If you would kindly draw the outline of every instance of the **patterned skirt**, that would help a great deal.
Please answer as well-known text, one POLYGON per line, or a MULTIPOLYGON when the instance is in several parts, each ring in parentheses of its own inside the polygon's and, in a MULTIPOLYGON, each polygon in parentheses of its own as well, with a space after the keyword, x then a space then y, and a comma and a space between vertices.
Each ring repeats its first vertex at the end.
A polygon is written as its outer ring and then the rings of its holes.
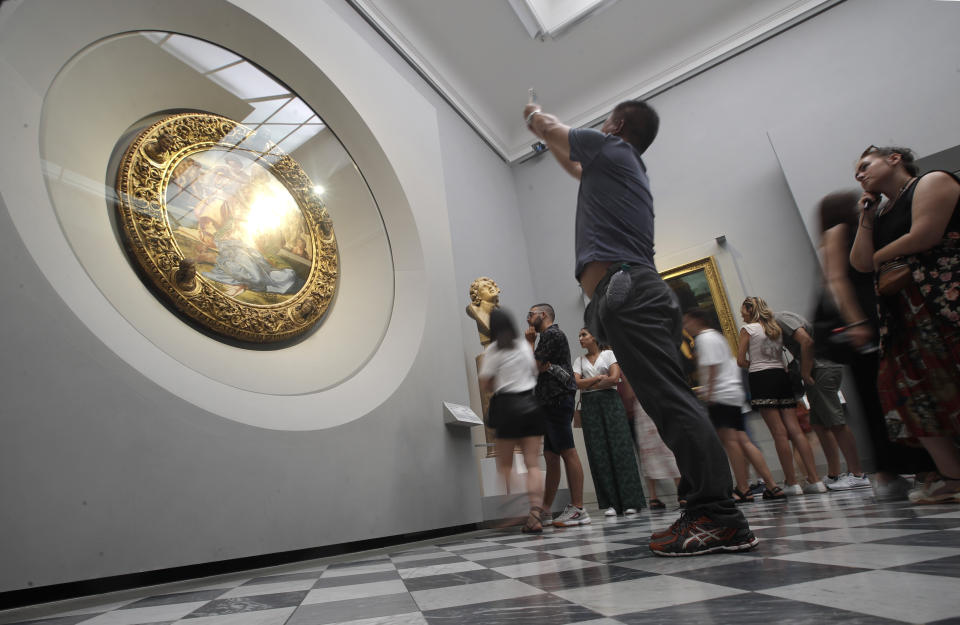
POLYGON ((939 315, 931 314, 927 302, 916 285, 912 284, 897 295, 885 300, 890 330, 884 341, 884 353, 881 358, 878 376, 878 391, 889 435, 892 440, 916 437, 955 436, 960 435, 960 327, 939 315))
POLYGON ((797 403, 788 374, 784 369, 776 368, 772 369, 766 369, 749 373, 750 401, 751 406, 756 409, 771 408, 787 408, 796 407, 797 403))

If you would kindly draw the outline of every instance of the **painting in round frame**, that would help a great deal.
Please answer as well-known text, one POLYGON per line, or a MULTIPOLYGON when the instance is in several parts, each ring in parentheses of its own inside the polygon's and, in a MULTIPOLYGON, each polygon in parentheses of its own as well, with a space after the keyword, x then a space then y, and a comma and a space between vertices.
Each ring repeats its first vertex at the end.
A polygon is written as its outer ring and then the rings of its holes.
POLYGON ((117 176, 117 214, 125 246, 149 286, 179 312, 212 334, 246 343, 263 344, 288 342, 310 330, 325 314, 334 297, 338 282, 339 258, 332 220, 314 185, 298 163, 271 142, 270 138, 226 117, 205 113, 184 113, 166 116, 139 133, 125 150, 117 176))

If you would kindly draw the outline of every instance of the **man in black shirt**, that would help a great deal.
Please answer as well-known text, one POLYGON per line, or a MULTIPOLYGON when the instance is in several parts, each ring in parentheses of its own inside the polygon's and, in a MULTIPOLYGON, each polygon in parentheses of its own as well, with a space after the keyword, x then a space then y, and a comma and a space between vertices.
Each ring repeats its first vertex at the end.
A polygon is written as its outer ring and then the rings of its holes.
POLYGON ((573 376, 569 344, 565 335, 555 322, 554 309, 548 304, 544 303, 533 306, 527 316, 528 327, 524 335, 533 347, 539 333, 539 339, 534 350, 540 373, 537 381, 536 394, 546 408, 547 420, 544 439, 544 455, 546 466, 545 486, 543 503, 544 515, 542 520, 544 525, 551 525, 550 510, 560 482, 560 462, 562 458, 566 472, 571 502, 551 524, 562 527, 588 524, 592 521, 583 507, 583 470, 574 444, 572 424, 576 386, 573 376))

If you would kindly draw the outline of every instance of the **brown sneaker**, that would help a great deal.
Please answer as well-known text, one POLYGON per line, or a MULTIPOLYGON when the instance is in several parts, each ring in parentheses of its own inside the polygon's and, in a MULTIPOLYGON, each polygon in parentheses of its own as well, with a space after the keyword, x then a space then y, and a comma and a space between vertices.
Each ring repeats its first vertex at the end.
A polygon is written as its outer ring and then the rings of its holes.
POLYGON ((738 528, 719 525, 705 514, 693 521, 678 520, 676 532, 650 540, 649 547, 653 553, 660 556, 685 556, 702 555, 724 551, 731 552, 751 550, 758 545, 759 541, 749 528, 738 528))
POLYGON ((654 532, 651 536, 651 541, 658 540, 674 534, 682 530, 689 521, 686 518, 686 514, 684 511, 667 529, 654 532))

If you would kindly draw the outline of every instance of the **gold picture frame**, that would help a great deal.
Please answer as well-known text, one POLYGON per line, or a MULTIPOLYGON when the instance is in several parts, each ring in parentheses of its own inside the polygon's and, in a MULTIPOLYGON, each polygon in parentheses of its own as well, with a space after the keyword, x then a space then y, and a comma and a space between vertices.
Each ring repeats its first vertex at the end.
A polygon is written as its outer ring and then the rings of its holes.
POLYGON ((726 294, 722 279, 714 257, 710 256, 690 262, 660 273, 662 278, 679 297, 681 310, 685 311, 692 307, 697 307, 708 313, 714 320, 716 329, 720 330, 729 343, 732 354, 737 354, 737 327, 726 294))
POLYGON ((307 332, 324 316, 336 293, 340 261, 333 224, 324 203, 301 166, 263 134, 225 117, 203 113, 182 113, 164 117, 138 134, 126 149, 117 173, 117 219, 127 251, 148 286, 182 315, 212 334, 246 343, 264 344, 288 341, 307 332))

